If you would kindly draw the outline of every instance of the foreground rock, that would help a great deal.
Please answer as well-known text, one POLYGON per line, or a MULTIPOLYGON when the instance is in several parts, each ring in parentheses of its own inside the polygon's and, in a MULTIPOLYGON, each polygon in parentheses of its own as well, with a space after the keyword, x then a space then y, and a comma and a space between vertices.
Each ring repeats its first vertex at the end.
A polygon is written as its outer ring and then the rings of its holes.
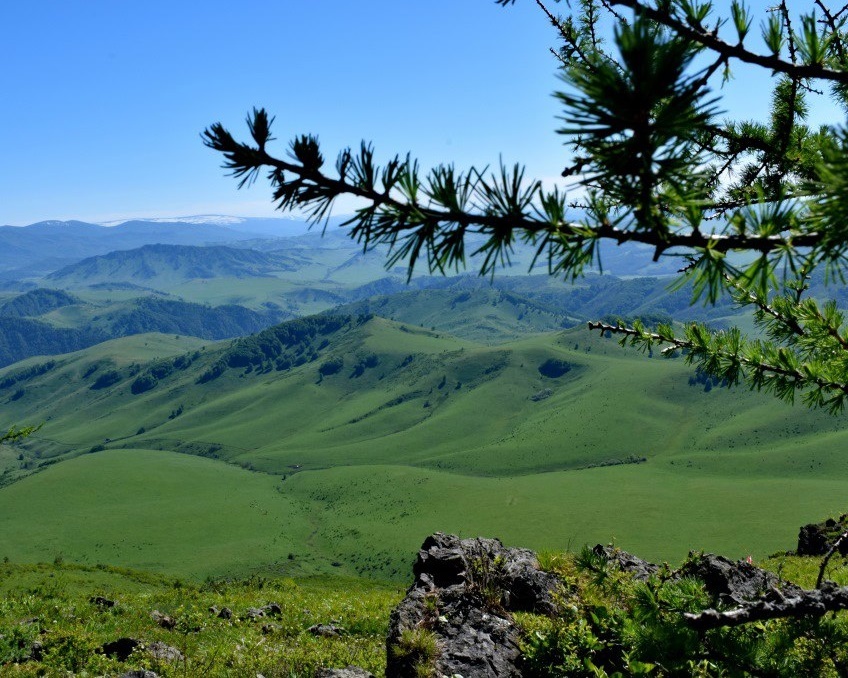
MULTIPOLYGON (((842 514, 837 521, 831 518, 819 523, 805 525, 800 528, 796 553, 800 556, 816 556, 825 555, 842 533, 848 530, 848 514, 842 514)), ((839 547, 839 553, 843 556, 848 555, 848 541, 843 541, 839 547)))
POLYGON ((725 605, 737 605, 754 600, 773 590, 781 590, 784 594, 793 595, 801 591, 799 587, 779 580, 777 576, 745 561, 732 561, 724 557, 711 554, 691 558, 677 571, 676 575, 694 577, 703 581, 706 589, 718 603, 725 605))
MULTIPOLYGON (((802 589, 788 582, 781 582, 776 575, 745 561, 732 561, 724 557, 711 554, 691 554, 681 568, 666 574, 672 580, 684 577, 692 577, 702 581, 706 590, 716 602, 725 605, 736 605, 755 600, 772 591, 779 590, 787 595, 795 595, 802 589)), ((640 581, 646 581, 650 576, 659 573, 660 567, 614 547, 597 545, 593 550, 595 554, 600 555, 609 563, 640 581)))
POLYGON ((425 539, 413 570, 415 579, 406 596, 390 615, 386 678, 405 678, 424 670, 436 675, 475 677, 519 676, 519 632, 512 620, 510 612, 523 611, 551 614, 556 612, 555 596, 562 586, 555 575, 541 571, 534 553, 525 549, 506 548, 496 539, 461 539, 455 536, 437 533, 425 539))
POLYGON ((598 544, 593 548, 592 552, 618 567, 621 570, 628 573, 635 579, 639 581, 646 581, 661 569, 657 565, 644 560, 623 550, 608 545, 604 546, 598 544))

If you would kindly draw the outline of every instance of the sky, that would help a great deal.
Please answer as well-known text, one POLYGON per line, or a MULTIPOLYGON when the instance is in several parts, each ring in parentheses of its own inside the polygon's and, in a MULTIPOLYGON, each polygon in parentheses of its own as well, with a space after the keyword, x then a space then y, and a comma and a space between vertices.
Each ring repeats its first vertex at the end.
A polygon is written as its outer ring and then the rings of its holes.
MULTIPOLYGON (((275 117, 276 153, 284 154, 289 139, 301 133, 316 133, 329 160, 345 147, 372 140, 379 159, 410 151, 425 168, 450 160, 460 167, 521 161, 531 176, 554 181, 570 159, 556 130, 560 109, 551 94, 562 86, 550 48, 557 45, 556 34, 533 0, 522 0, 505 9, 488 0, 233 0, 119 2, 100 0, 0 2, 0 93, 0 224, 23 225, 51 218, 99 222, 135 218, 218 214, 278 217, 263 181, 241 192, 220 167, 220 157, 202 145, 200 134, 211 123, 222 122, 238 137, 248 139, 244 119, 251 107, 265 106, 275 117)), ((767 110, 768 82, 741 72, 729 89, 725 108, 761 116, 767 110)), ((821 121, 834 122, 835 109, 826 105, 815 110, 821 121)), ((567 12, 564 2, 551 7, 567 12)))

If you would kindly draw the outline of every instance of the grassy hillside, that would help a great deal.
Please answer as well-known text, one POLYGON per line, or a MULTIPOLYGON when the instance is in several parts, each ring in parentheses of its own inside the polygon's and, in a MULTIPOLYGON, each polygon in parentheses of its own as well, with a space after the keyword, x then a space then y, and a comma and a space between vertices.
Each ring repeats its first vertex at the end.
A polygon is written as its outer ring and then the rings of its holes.
POLYGON ((97 289, 110 296, 99 300, 86 300, 60 291, 41 288, 9 298, 0 308, 0 366, 5 366, 35 355, 50 355, 74 351, 114 338, 152 332, 181 334, 214 340, 246 335, 263 329, 287 316, 278 306, 270 306, 258 311, 233 304, 215 307, 182 301, 164 293, 152 294, 150 289, 131 286, 123 289, 115 282, 97 289))
POLYGON ((94 455, 85 455, 51 467, 0 492, 0 532, 4 535, 2 556, 18 561, 63 558, 88 565, 102 564, 129 565, 151 571, 175 573, 195 579, 244 571, 246 553, 257 566, 272 570, 276 563, 286 563, 290 555, 297 560, 290 569, 301 575, 329 569, 329 562, 317 567, 308 548, 310 525, 308 503, 288 498, 278 490, 279 479, 192 456, 136 449, 107 451, 94 455), (36 550, 30 532, 34 524, 40 525, 36 550), (20 516, 24 505, 26 517, 20 516))
POLYGON ((400 587, 349 579, 269 579, 259 576, 237 581, 208 581, 202 584, 152 575, 148 572, 105 566, 82 566, 59 561, 52 564, 25 565, 0 563, 0 592, 4 596, 0 614, 0 674, 21 676, 119 676, 131 670, 148 669, 163 677, 177 676, 197 678, 236 676, 313 676, 319 667, 362 666, 380 677, 386 666, 385 642, 389 612, 402 596, 400 587), (179 650, 183 658, 175 663, 153 657, 142 649, 126 658, 105 654, 100 647, 126 637, 138 639, 148 647, 157 642, 179 650), (344 632, 336 637, 319 637, 308 630, 312 625, 333 623, 344 632), (174 621, 174 629, 162 628, 150 614, 155 610, 174 621), (246 615, 249 609, 273 605, 266 616, 253 620, 246 615), (233 612, 229 619, 216 616, 215 611, 227 608, 233 612), (113 602, 111 607, 96 603, 97 599, 113 602), (37 644, 39 650, 33 658, 32 647, 37 644))
POLYGON ((327 316, 288 323, 243 340, 213 344, 156 335, 114 341, 50 361, 36 360, 0 372, 3 424, 44 421, 44 428, 18 447, 0 449, 6 485, 0 492, 0 539, 18 560, 45 560, 60 554, 73 561, 105 562, 197 576, 259 569, 403 577, 422 536, 437 529, 502 536, 509 543, 544 549, 615 539, 623 546, 651 558, 679 559, 691 548, 705 548, 739 556, 787 548, 800 524, 843 510, 848 481, 842 454, 848 433, 842 419, 787 406, 755 393, 690 385, 691 371, 681 363, 643 356, 580 328, 490 347, 378 318, 327 316))
POLYGON ((496 344, 525 336, 529 333, 548 332, 577 324, 578 319, 569 315, 561 308, 493 287, 467 285, 467 289, 460 283, 447 289, 420 289, 370 297, 355 303, 338 307, 332 311, 356 314, 373 314, 401 322, 425 327, 486 344, 496 344))

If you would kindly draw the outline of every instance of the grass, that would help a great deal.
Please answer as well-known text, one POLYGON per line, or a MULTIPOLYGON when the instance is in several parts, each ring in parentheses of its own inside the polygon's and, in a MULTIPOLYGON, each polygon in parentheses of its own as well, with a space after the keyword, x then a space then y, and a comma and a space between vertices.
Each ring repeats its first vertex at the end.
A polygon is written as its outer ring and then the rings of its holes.
MULTIPOLYGON (((284 578, 210 579, 197 583, 125 568, 76 565, 58 561, 50 564, 0 563, 0 671, 5 675, 119 675, 129 670, 150 669, 162 676, 313 676, 319 667, 361 666, 379 677, 385 675, 389 613, 404 594, 399 586, 352 578, 284 578), (160 642, 179 651, 183 657, 175 661, 157 660, 141 648, 125 659, 105 655, 99 648, 122 637, 140 640, 145 647, 160 642), (309 630, 316 625, 333 625, 340 635, 320 636, 309 630), (167 626, 159 623, 153 613, 170 618, 167 626), (263 610, 260 617, 251 619, 250 610, 263 610)), ((601 578, 580 567, 580 556, 554 551, 540 556, 545 569, 557 572, 567 584, 567 601, 560 618, 517 613, 513 616, 521 631, 525 675, 587 675, 584 657, 605 668, 646 668, 651 663, 673 662, 681 675, 691 675, 692 668, 673 646, 686 639, 691 652, 703 638, 681 628, 679 611, 698 609, 710 604, 699 585, 688 580, 635 586, 625 575, 612 573, 601 578)), ((837 675, 843 643, 829 644, 846 634, 844 611, 813 624, 773 621, 727 633, 709 632, 703 649, 728 669, 739 669, 734 651, 742 651, 746 661, 770 667, 769 675, 837 675)), ((437 635, 425 628, 407 629, 388 651, 407 666, 411 675, 430 675, 438 647, 437 635)), ((810 587, 818 570, 819 558, 789 558, 781 556, 756 563, 791 582, 810 587)), ((847 561, 836 558, 827 576, 843 585, 848 579, 847 561)))
POLYGON ((0 530, 3 546, 1 555, 18 562, 59 558, 75 563, 124 565, 198 579, 258 568, 302 574, 330 570, 329 563, 318 563, 309 548, 310 516, 307 502, 294 501, 278 490, 279 479, 196 457, 150 450, 114 450, 68 460, 0 491, 0 530))
POLYGON ((793 547, 798 525, 838 511, 844 505, 845 481, 768 479, 760 480, 692 474, 644 464, 527 475, 511 478, 484 478, 398 466, 362 466, 296 473, 285 481, 202 458, 158 451, 118 450, 98 453, 58 464, 0 491, 0 533, 4 555, 19 563, 57 559, 91 565, 107 563, 192 578, 260 572, 300 576, 317 573, 408 581, 413 555, 426 534, 439 530, 470 536, 496 535, 509 544, 544 550, 562 550, 588 543, 614 541, 623 548, 655 560, 680 561, 690 549, 705 549, 733 557, 762 556, 793 547))
POLYGON ((8 563, 0 565, 0 586, 4 596, 0 604, 0 670, 5 675, 118 675, 131 669, 148 668, 163 676, 230 676, 235 675, 312 676, 320 666, 340 668, 354 663, 382 676, 385 669, 385 640, 389 612, 402 595, 396 587, 358 580, 305 579, 298 581, 257 577, 236 581, 210 581, 200 584, 155 578, 146 573, 112 568, 82 568, 61 563, 50 565, 19 565, 8 563), (121 637, 137 638, 147 644, 161 642, 178 649, 185 658, 176 662, 159 661, 138 650, 125 661, 99 653, 98 648, 121 637), (318 637, 308 630, 311 625, 331 623, 342 630, 338 637, 318 637), (248 608, 261 608, 273 603, 280 611, 253 621, 246 616, 248 608), (160 627, 150 614, 155 610, 174 619, 174 629, 160 627), (40 660, 26 660, 36 640, 42 645, 40 660), (90 602, 96 595, 115 602, 112 608, 90 602), (216 616, 226 606, 234 615, 229 619, 216 616))

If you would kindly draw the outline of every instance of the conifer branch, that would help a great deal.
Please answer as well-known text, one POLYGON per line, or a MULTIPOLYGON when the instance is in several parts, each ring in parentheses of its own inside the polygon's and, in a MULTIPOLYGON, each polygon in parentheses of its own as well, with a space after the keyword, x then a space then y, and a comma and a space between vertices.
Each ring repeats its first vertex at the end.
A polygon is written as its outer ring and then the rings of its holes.
POLYGON ((666 357, 678 351, 684 352, 687 364, 696 363, 703 371, 732 385, 740 381, 740 370, 747 372, 747 380, 753 389, 774 390, 777 396, 791 401, 796 391, 814 388, 813 397, 819 405, 827 406, 834 413, 841 410, 848 395, 848 383, 834 380, 818 375, 811 365, 804 363, 798 365, 792 353, 776 351, 773 356, 778 360, 769 363, 761 347, 750 346, 739 337, 728 342, 734 350, 724 348, 721 341, 724 335, 720 334, 711 335, 706 328, 693 324, 687 328, 688 339, 679 339, 671 331, 649 332, 637 324, 633 327, 597 322, 588 322, 588 329, 622 336, 621 343, 648 349, 655 345, 665 346, 661 352, 666 357))
POLYGON ((740 43, 734 45, 718 38, 716 31, 710 31, 690 25, 669 12, 651 7, 638 0, 609 0, 611 5, 628 7, 636 13, 671 29, 677 34, 705 47, 714 52, 728 58, 734 58, 746 63, 753 64, 778 73, 782 73, 796 79, 818 79, 848 85, 848 72, 829 68, 817 63, 794 63, 775 56, 769 56, 751 52, 740 43))

